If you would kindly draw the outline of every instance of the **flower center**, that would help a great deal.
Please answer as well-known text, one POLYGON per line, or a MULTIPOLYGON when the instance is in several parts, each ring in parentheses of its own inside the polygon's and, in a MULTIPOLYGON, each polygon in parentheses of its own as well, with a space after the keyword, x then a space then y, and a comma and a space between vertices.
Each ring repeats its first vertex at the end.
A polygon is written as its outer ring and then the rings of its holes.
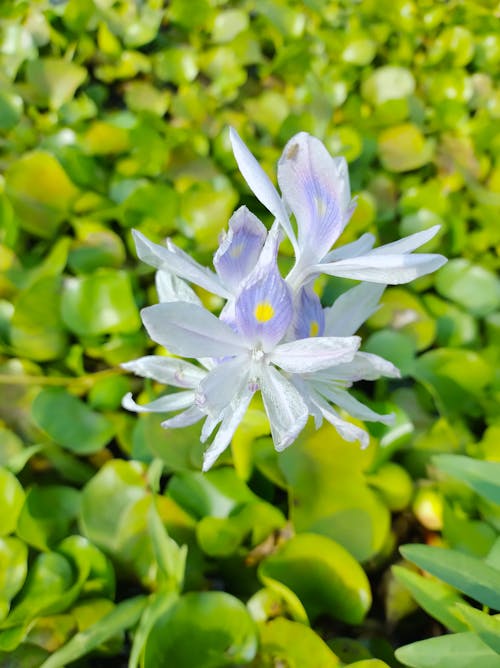
POLYGON ((312 337, 318 336, 317 335, 319 331, 319 323, 315 320, 314 320, 310 322, 309 332, 309 336, 312 337))
POLYGON ((255 307, 254 312, 254 316, 258 323, 263 323, 268 322, 274 315, 275 312, 273 306, 269 302, 265 301, 263 302, 259 302, 255 307))

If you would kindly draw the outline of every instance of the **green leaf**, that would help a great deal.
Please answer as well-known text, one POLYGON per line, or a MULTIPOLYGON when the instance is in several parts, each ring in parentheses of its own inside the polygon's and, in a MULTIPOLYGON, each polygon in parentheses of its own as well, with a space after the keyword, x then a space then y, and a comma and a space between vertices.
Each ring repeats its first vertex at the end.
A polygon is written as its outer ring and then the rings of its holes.
POLYGON ((500 610, 500 571, 490 566, 482 560, 447 548, 432 547, 424 545, 407 545, 399 549, 405 558, 456 588, 477 601, 494 609, 500 610))
POLYGON ((418 127, 409 123, 394 126, 383 131, 379 134, 378 141, 378 150, 381 161, 383 165, 387 170, 395 172, 404 172, 413 170, 423 166, 431 160, 433 152, 433 146, 430 141, 425 139, 418 127))
POLYGON ((481 496, 495 503, 500 505, 500 462, 488 461, 481 461, 469 457, 458 455, 448 455, 444 454, 435 456, 432 459, 433 464, 442 471, 453 477, 457 478, 466 484, 481 496))
POLYGON ((465 604, 458 604, 457 607, 467 622, 478 635, 483 642, 500 656, 500 619, 499 619, 465 604))
POLYGON ((18 536, 24 540, 30 545, 41 550, 45 550, 51 548, 65 536, 76 519, 80 506, 80 491, 60 485, 46 485, 44 486, 34 486, 28 491, 25 502, 19 517, 17 531, 18 536))
POLYGON ((147 640, 158 619, 168 611, 171 606, 173 606, 178 599, 178 594, 172 592, 168 593, 162 590, 150 595, 148 602, 143 611, 138 625, 134 635, 128 664, 128 668, 137 668, 140 664, 142 654, 147 640))
MULTIPOLYGON (((0 601, 8 602, 16 595, 23 585, 26 578, 28 565, 28 553, 27 546, 17 538, 13 537, 8 537, 4 538, 0 538, 0 601)), ((0 613, 0 622, 3 616, 0 613)))
POLYGON ((70 331, 82 336, 90 336, 108 333, 129 333, 137 331, 140 326, 140 319, 134 299, 128 274, 121 272, 103 270, 94 274, 77 278, 68 278, 64 283, 61 307, 62 319, 70 331))
POLYGON ((416 379, 430 387, 443 410, 454 414, 458 413, 477 414, 480 410, 477 401, 492 378, 493 369, 479 353, 471 350, 461 349, 442 348, 436 350, 432 350, 420 356, 415 362, 413 374, 416 379))
POLYGON ((121 460, 112 460, 103 466, 100 470, 83 489, 80 521, 83 531, 89 539, 100 547, 112 552, 117 552, 120 548, 122 539, 121 534, 127 528, 121 524, 126 520, 127 513, 134 505, 138 501, 146 497, 146 486, 143 467, 136 462, 128 462, 121 460))
POLYGON ((397 331, 392 331, 387 329, 383 329, 370 335, 363 347, 364 351, 381 356, 390 361, 400 370, 403 376, 410 375, 414 367, 416 350, 416 342, 413 336, 397 331))
POLYGON ((257 633, 254 623, 242 602, 225 592, 191 592, 183 596, 158 619, 146 642, 144 657, 144 668, 156 668, 164 662, 166 656, 171 664, 177 668, 222 668, 223 666, 246 665, 253 659, 257 650, 257 633))
POLYGON ((396 650, 396 658, 407 666, 415 668, 465 668, 499 668, 499 657, 476 635, 472 633, 460 633, 437 637, 413 643, 396 650))
POLYGON ((297 595, 312 619, 323 613, 328 614, 347 623, 354 624, 361 623, 371 604, 371 592, 368 580, 362 568, 343 547, 326 537, 310 533, 302 533, 295 536, 285 543, 273 554, 261 562, 257 573, 265 585, 272 579, 283 583, 297 595))
POLYGON ((254 501, 258 499, 237 475, 232 468, 223 467, 204 474, 197 472, 182 472, 172 476, 167 489, 168 495, 194 516, 201 518, 206 516, 219 517, 226 517, 240 504, 254 501))
POLYGON ((167 591, 180 591, 183 584, 186 564, 187 546, 179 546, 168 534, 162 522, 155 504, 153 502, 150 506, 148 516, 148 524, 152 540, 154 553, 161 577, 162 582, 167 591))
POLYGON ((105 417, 89 408, 87 404, 70 394, 64 388, 46 388, 39 393, 33 402, 32 413, 35 421, 54 441, 72 452, 82 455, 96 452, 105 446, 113 436, 115 429, 113 424, 105 417))
POLYGON ((14 313, 11 320, 9 334, 10 342, 18 355, 38 361, 48 361, 60 358, 64 355, 67 344, 67 335, 63 328, 61 319, 59 314, 61 282, 60 278, 48 276, 39 280, 20 293, 15 303, 14 313))
POLYGON ((371 489, 364 473, 373 463, 376 451, 373 443, 369 448, 363 450, 345 441, 329 424, 316 431, 310 427, 306 429, 292 447, 279 454, 278 465, 285 477, 289 489, 291 518, 297 532, 306 531, 321 534, 339 543, 360 561, 368 560, 381 550, 388 536, 390 525, 390 514, 386 505, 375 491, 371 489))
POLYGON ((260 646, 256 661, 253 665, 257 668, 272 668, 278 665, 291 666, 303 668, 335 668, 341 665, 337 657, 319 635, 310 628, 299 623, 280 617, 260 626, 260 646))
POLYGON ((424 577, 406 568, 399 566, 393 566, 392 571, 397 580, 407 588, 420 607, 450 630, 457 632, 468 630, 457 611, 455 605, 463 601, 462 597, 454 589, 439 581, 424 577))
POLYGON ((136 596, 118 604, 112 611, 100 619, 93 625, 84 631, 76 634, 64 647, 53 653, 39 668, 63 668, 72 662, 87 654, 107 640, 120 632, 130 628, 138 621, 147 601, 146 596, 136 596))
POLYGON ((49 106, 53 109, 58 109, 65 103, 72 99, 78 87, 83 83, 87 76, 87 69, 63 59, 48 57, 29 61, 26 68, 26 78, 28 83, 34 91, 36 100, 41 106, 49 106))
POLYGON ((415 88, 415 78, 410 70, 399 66, 389 65, 375 69, 366 79, 362 85, 361 91, 364 98, 374 105, 380 105, 386 102, 406 97, 412 94, 415 88))
POLYGON ((500 279, 492 272, 479 265, 476 265, 465 259, 457 258, 449 261, 436 275, 436 289, 443 296, 453 301, 463 307, 475 316, 485 316, 500 308, 500 279))
POLYGON ((211 556, 228 556, 235 553, 238 548, 249 535, 250 537, 250 546, 254 547, 265 540, 272 532, 282 528, 286 523, 286 519, 282 513, 271 505, 262 501, 255 501, 236 508, 228 518, 222 518, 205 516, 197 524, 196 532, 199 545, 205 553, 211 556))
POLYGON ((75 581, 74 572, 69 560, 62 555, 55 552, 46 552, 38 555, 30 566, 26 582, 16 599, 16 603, 11 612, 0 628, 10 628, 20 624, 26 624, 40 615, 47 614, 54 614, 67 608, 69 604, 73 602, 79 591, 74 589, 75 581))
POLYGON ((10 534, 15 530, 25 499, 25 494, 22 486, 15 476, 11 472, 4 468, 0 468, 0 501, 2 509, 0 516, 0 536, 4 536, 10 534))
POLYGON ((27 153, 13 163, 6 172, 6 192, 14 207, 15 213, 23 228, 38 237, 50 239, 68 215, 79 191, 70 180, 61 165, 51 154, 40 150, 31 153, 27 153))

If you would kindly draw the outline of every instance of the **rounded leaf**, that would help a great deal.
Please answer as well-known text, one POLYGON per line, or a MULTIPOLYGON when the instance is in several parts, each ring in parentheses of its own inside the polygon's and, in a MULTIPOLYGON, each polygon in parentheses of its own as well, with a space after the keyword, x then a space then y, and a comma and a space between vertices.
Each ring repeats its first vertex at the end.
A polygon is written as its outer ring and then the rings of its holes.
POLYGON ((244 665, 253 660, 257 650, 257 633, 255 625, 243 603, 234 597, 223 592, 193 592, 185 595, 158 619, 147 639, 144 657, 144 668, 155 668, 167 664, 180 668, 221 668, 225 666, 244 665))
POLYGON ((269 579, 281 582, 295 592, 303 604, 310 618, 314 618, 323 613, 351 624, 360 624, 371 605, 371 591, 367 576, 359 564, 341 545, 324 536, 305 533, 296 535, 269 557, 262 562, 259 568, 259 576, 265 584, 269 579))

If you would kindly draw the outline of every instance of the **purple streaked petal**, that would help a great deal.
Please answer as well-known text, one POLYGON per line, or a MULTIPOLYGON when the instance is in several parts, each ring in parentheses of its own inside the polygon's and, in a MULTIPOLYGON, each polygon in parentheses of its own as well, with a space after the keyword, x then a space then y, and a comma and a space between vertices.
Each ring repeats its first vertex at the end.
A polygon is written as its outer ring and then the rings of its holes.
POLYGON ((146 356, 121 364, 121 367, 136 374, 136 375, 155 380, 163 384, 184 388, 196 388, 206 374, 206 371, 190 363, 180 359, 170 357, 158 356, 146 356))
POLYGON ((359 337, 315 337, 290 342, 279 345, 269 356, 270 361, 289 373, 311 373, 343 363, 350 362, 359 347, 361 341, 359 337))
POLYGON ((127 393, 122 400, 122 407, 130 411, 139 412, 166 412, 178 410, 186 408, 193 404, 195 396, 194 391, 182 391, 160 397, 152 402, 142 405, 137 403, 133 400, 132 393, 127 393))
POLYGON ((209 372, 197 388, 196 397, 196 404, 203 412, 210 416, 215 418, 219 417, 223 410, 227 408, 248 381, 249 372, 248 355, 235 357, 222 362, 209 372))
POLYGON ((339 247, 333 250, 324 257, 323 262, 327 263, 349 258, 367 254, 372 249, 376 239, 374 235, 370 233, 364 233, 359 239, 339 247))
POLYGON ((186 426, 190 426, 200 421, 205 416, 194 404, 193 406, 173 417, 162 422, 161 425, 164 429, 168 429, 181 428, 186 426))
POLYGON ((312 264, 322 259, 342 232, 349 218, 350 192, 347 164, 343 158, 332 158, 321 141, 302 131, 293 137, 285 147, 278 164, 278 180, 285 202, 295 215, 298 229, 298 239, 301 257, 312 264))
POLYGON ((234 213, 229 222, 229 229, 215 254, 213 262, 217 273, 226 287, 234 294, 238 292, 242 283, 254 268, 257 262, 266 238, 267 230, 260 220, 249 211, 246 207, 242 206, 234 213))
POLYGON ((168 247, 162 246, 151 241, 137 230, 132 230, 138 256, 144 262, 159 269, 164 269, 213 293, 226 298, 230 296, 228 292, 222 285, 218 276, 198 263, 171 242, 167 242, 168 247))
POLYGON ((203 471, 207 471, 213 464, 223 451, 228 447, 235 432, 246 412, 254 393, 245 387, 234 399, 231 405, 226 411, 221 424, 213 441, 204 454, 203 467, 203 471))
POLYGON ((338 297, 332 306, 324 310, 325 326, 324 331, 329 336, 352 336, 366 320, 378 310, 379 306, 379 300, 385 289, 385 285, 374 283, 361 283, 338 297))
POLYGON ((235 303, 235 323, 238 330, 251 346, 260 345, 266 352, 271 349, 282 339, 291 323, 293 316, 292 300, 286 283, 275 268, 266 275, 247 286, 242 290, 235 303))
POLYGON ((415 250, 426 243, 437 234, 441 226, 439 225, 435 225, 430 228, 410 235, 398 240, 373 249, 370 254, 391 255, 398 253, 406 254, 415 250))
POLYGON ((406 283, 438 269, 448 261, 443 255, 431 254, 408 254, 386 255, 382 254, 376 255, 370 253, 366 255, 331 263, 323 263, 311 266, 310 275, 323 273, 334 276, 385 284, 393 285, 406 283))
POLYGON ((239 136, 235 129, 231 127, 229 130, 231 143, 234 155, 240 171, 249 186, 257 198, 273 215, 280 222, 293 245, 295 249, 297 244, 284 203, 267 175, 239 136))
POLYGON ((323 336, 325 325, 324 312, 318 295, 310 287, 301 289, 296 299, 295 304, 294 325, 293 323, 294 334, 296 339, 302 339, 317 336, 323 336))
POLYGON ((183 280, 166 270, 161 269, 156 272, 155 281, 159 302, 181 301, 198 304, 201 304, 200 299, 188 284, 183 280))
POLYGON ((260 380, 261 392, 266 412, 270 423, 273 441, 276 450, 281 451, 287 447, 295 440, 306 424, 308 417, 308 409, 304 400, 294 386, 287 380, 272 366, 264 365, 262 369, 260 380))
POLYGON ((239 337, 229 326, 222 322, 207 310, 200 306, 183 302, 168 302, 144 308, 141 312, 143 322, 152 340, 167 348, 171 353, 190 358, 214 357, 219 358, 241 354, 246 350, 239 337))

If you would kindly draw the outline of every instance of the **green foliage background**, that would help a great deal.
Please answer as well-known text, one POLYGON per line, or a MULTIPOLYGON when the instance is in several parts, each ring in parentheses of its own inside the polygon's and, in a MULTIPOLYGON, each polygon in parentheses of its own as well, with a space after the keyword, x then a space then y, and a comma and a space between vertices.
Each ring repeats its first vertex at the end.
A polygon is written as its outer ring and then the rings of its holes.
MULTIPOLYGON (((258 667, 398 666, 393 647, 436 632, 415 601, 453 632, 475 627, 467 618, 435 612, 408 562, 396 578, 390 571, 402 542, 436 542, 480 560, 491 554, 500 528, 498 503, 435 471, 432 455, 457 452, 481 460, 500 460, 500 231, 500 114, 498 9, 493 1, 349 0, 171 0, 5 0, 0 12, 0 369, 0 666, 56 668, 98 651, 98 664, 190 668, 248 665, 258 667), (443 228, 425 249, 446 254, 451 261, 435 275, 386 291, 381 309, 364 328, 365 349, 385 356, 402 368, 402 381, 363 386, 363 399, 398 416, 394 427, 370 426, 371 446, 363 453, 328 429, 309 432, 279 457, 272 451, 261 406, 254 404, 221 466, 206 475, 199 473, 202 452, 195 429, 164 433, 156 416, 124 414, 120 400, 129 389, 151 399, 161 389, 123 374, 118 364, 154 350, 141 328, 139 308, 156 300, 152 271, 136 261, 130 231, 134 226, 156 242, 168 237, 207 264, 234 208, 241 202, 270 222, 235 169, 226 126, 235 126, 271 177, 282 147, 295 132, 305 130, 321 138, 333 154, 346 156, 359 205, 341 241, 349 242, 369 230, 383 243, 440 223, 443 228)), ((324 303, 331 303, 349 282, 329 280, 323 286, 324 303)), ((217 310, 217 301, 202 293, 206 306, 217 310)), ((474 666, 497 666, 488 655, 474 666)))

